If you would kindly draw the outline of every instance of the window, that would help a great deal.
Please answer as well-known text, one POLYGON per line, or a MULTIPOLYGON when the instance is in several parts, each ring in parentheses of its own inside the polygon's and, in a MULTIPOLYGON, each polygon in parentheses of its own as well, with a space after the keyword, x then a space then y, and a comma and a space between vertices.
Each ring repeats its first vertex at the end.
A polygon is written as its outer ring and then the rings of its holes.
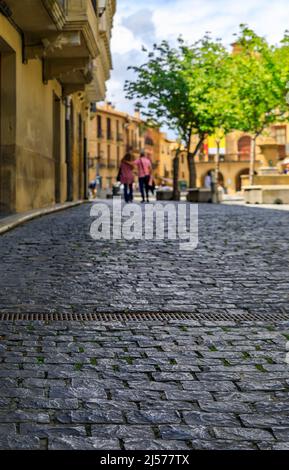
POLYGON ((111 127, 111 119, 109 118, 107 118, 107 139, 110 140, 111 140, 112 136, 111 127))
POLYGON ((118 168, 120 164, 120 149, 121 148, 117 147, 117 164, 118 168))
POLYGON ((252 140, 250 136, 244 136, 240 138, 238 142, 238 154, 239 160, 240 160, 246 161, 250 159, 251 144, 251 140, 252 140))
POLYGON ((279 127, 275 127, 275 137, 278 145, 286 145, 286 127, 284 126, 277 126, 279 127))
POLYGON ((98 138, 102 138, 102 119, 100 115, 98 115, 97 118, 97 136, 98 138))
POLYGON ((111 147, 109 144, 107 147, 107 162, 108 166, 110 164, 111 156, 111 147))
POLYGON ((99 142, 97 145, 97 157, 100 158, 101 156, 101 145, 99 142))
POLYGON ((149 136, 145 138, 145 145, 153 146, 154 144, 154 142, 149 136))

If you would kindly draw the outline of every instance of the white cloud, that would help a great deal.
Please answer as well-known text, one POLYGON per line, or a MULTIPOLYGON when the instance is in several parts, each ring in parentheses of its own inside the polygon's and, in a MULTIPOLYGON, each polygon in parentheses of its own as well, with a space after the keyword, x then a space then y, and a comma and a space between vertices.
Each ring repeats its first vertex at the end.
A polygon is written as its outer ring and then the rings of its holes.
POLYGON ((112 52, 113 56, 116 54, 125 54, 130 51, 131 51, 133 47, 137 49, 141 49, 142 41, 138 40, 130 30, 123 26, 118 25, 115 29, 112 40, 112 52))

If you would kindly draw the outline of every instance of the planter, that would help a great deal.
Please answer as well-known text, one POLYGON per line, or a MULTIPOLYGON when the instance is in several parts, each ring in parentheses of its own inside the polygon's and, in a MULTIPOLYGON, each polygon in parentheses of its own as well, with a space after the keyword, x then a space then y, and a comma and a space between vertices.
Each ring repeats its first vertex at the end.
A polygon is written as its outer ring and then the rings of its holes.
POLYGON ((187 197, 187 201, 193 203, 211 203, 212 201, 212 194, 210 189, 202 188, 189 188, 188 191, 187 197))
POLYGON ((164 191, 157 191, 156 194, 156 199, 159 201, 171 201, 173 197, 173 191, 171 190, 166 190, 164 191))
POLYGON ((248 186, 244 188, 244 199, 247 204, 289 204, 289 186, 281 185, 266 185, 262 186, 261 185, 257 186, 248 186))
POLYGON ((198 203, 199 201, 199 189, 197 188, 189 188, 188 190, 187 197, 187 201, 193 203, 198 203))

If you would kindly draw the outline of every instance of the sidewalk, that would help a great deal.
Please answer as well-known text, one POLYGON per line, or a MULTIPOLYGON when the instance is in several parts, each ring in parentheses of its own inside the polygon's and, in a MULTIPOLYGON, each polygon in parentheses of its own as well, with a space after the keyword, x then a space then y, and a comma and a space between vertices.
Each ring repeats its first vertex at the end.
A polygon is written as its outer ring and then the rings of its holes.
POLYGON ((231 199, 233 200, 228 200, 222 201, 222 204, 228 205, 241 206, 251 208, 267 209, 276 210, 289 211, 289 204, 279 204, 281 205, 275 204, 246 204, 244 200, 238 199, 235 200, 231 199))
POLYGON ((22 213, 14 214, 6 217, 0 218, 0 235, 26 222, 49 214, 59 212, 77 206, 87 201, 78 200, 80 201, 68 202, 61 204, 56 204, 56 205, 38 209, 22 213))

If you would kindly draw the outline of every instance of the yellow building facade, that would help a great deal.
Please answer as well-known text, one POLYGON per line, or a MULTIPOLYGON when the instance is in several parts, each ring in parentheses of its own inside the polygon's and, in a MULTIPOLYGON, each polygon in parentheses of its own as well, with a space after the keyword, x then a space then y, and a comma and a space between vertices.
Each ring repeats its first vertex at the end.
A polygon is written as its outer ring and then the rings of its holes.
MULTIPOLYGON (((92 115, 89 124, 89 144, 88 148, 89 158, 89 181, 100 180, 100 187, 105 190, 110 191, 117 178, 120 161, 128 150, 137 158, 143 148, 152 161, 153 173, 156 185, 173 186, 173 161, 179 144, 174 140, 169 139, 165 133, 158 128, 150 128, 137 111, 133 116, 117 110, 110 102, 97 106, 92 115)), ((232 195, 241 191, 242 187, 242 182, 246 180, 245 176, 249 175, 250 161, 251 136, 245 133, 234 131, 223 138, 220 143, 219 183, 227 193, 232 195)), ((273 126, 257 139, 257 149, 255 171, 269 164, 262 151, 263 145, 269 142, 274 142, 278 152, 278 157, 280 161, 286 157, 289 147, 289 129, 288 124, 273 126)), ((215 170, 216 166, 217 143, 214 137, 207 138, 195 159, 196 165, 196 185, 200 188, 205 187, 205 180, 208 173, 215 170)), ((179 188, 184 190, 189 187, 189 174, 186 151, 181 151, 179 161, 179 188)), ((192 142, 192 151, 193 147, 196 142, 192 142)))
POLYGON ((176 154, 176 151, 178 146, 177 142, 168 138, 166 133, 161 133, 160 151, 157 172, 158 184, 166 186, 173 186, 173 160, 176 154))
POLYGON ((110 77, 111 59, 109 47, 113 18, 117 6, 114 0, 6 0, 0 4, 0 119, 0 215, 48 206, 63 201, 82 199, 86 197, 88 176, 87 169, 88 126, 92 102, 104 99, 105 91, 105 81, 110 77))
MULTIPOLYGON (((234 194, 242 190, 242 182, 247 180, 245 176, 249 175, 250 165, 250 151, 252 136, 238 131, 234 131, 226 136, 221 142, 220 149, 219 182, 228 194, 234 194)), ((273 142, 277 151, 278 159, 280 163, 288 154, 289 146, 289 127, 287 124, 275 125, 265 131, 257 140, 257 146, 255 168, 257 173, 260 168, 268 165, 268 159, 266 159, 262 150, 263 146, 273 142)), ((213 137, 209 137, 205 142, 199 153, 195 159, 196 165, 197 187, 204 187, 206 175, 210 172, 215 170, 216 166, 217 143, 213 137)), ((180 156, 180 162, 179 179, 181 184, 189 186, 189 173, 186 152, 182 152, 180 156)), ((269 164, 275 165, 276 161, 269 162, 269 164)))
POLYGON ((89 171, 89 182, 97 180, 100 188, 104 190, 110 190, 116 181, 119 167, 122 159, 127 152, 131 152, 136 159, 144 145, 142 122, 138 112, 133 116, 115 109, 111 103, 106 103, 102 105, 97 105, 92 116, 89 123, 89 147, 88 151, 89 171))
POLYGON ((173 175, 172 171, 173 148, 175 148, 176 143, 168 138, 160 129, 149 127, 146 122, 142 120, 139 112, 136 110, 133 116, 118 110, 110 103, 97 105, 90 120, 89 127, 89 182, 97 181, 101 189, 109 191, 116 182, 120 163, 126 152, 130 152, 134 158, 138 158, 143 149, 152 161, 153 173, 156 185, 168 183, 172 184, 173 175))

